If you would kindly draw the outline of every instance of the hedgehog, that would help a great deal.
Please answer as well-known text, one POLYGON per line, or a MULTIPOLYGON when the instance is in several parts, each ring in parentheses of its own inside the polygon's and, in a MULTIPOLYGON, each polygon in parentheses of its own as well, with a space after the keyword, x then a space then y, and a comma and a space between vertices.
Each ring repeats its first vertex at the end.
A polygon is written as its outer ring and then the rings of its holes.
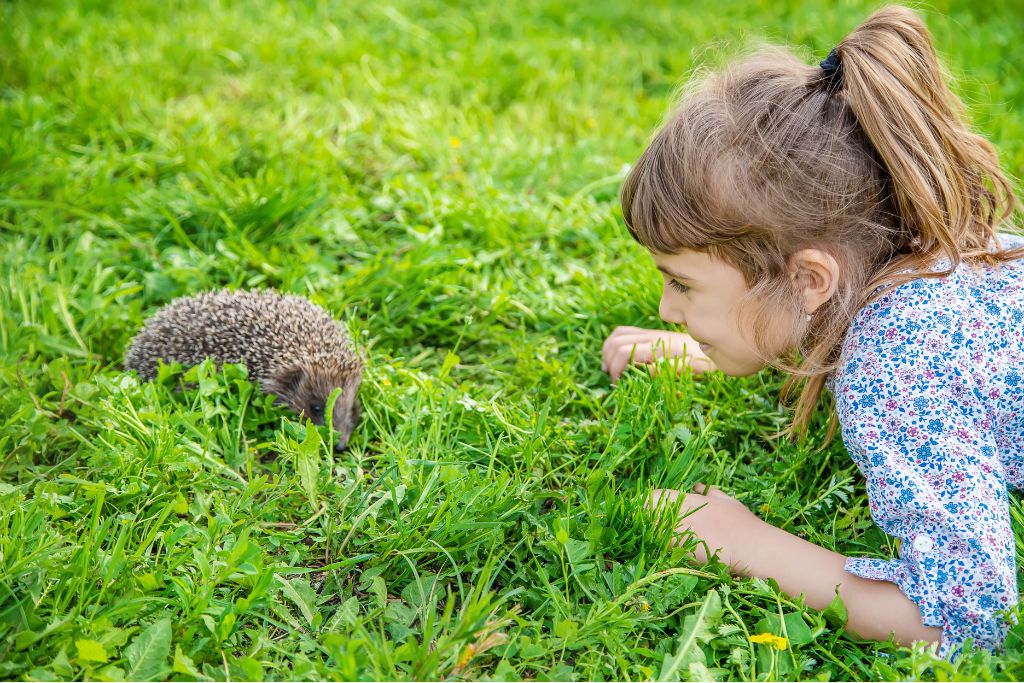
POLYGON ((357 397, 364 366, 345 330, 326 310, 299 296, 281 294, 273 290, 245 291, 222 290, 176 299, 152 316, 131 343, 125 358, 126 370, 135 370, 144 381, 156 378, 160 360, 191 367, 210 357, 219 365, 226 363, 245 364, 251 378, 259 383, 264 392, 276 395, 279 402, 319 425, 324 425, 326 404, 333 390, 340 387, 342 392, 334 404, 332 423, 338 435, 336 450, 345 450, 361 412, 357 397))

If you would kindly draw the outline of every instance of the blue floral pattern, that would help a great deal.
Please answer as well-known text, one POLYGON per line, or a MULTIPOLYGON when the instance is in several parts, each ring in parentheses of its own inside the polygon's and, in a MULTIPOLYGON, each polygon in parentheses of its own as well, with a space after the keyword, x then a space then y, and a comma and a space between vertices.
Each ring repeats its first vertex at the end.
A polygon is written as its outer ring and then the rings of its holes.
MULTIPOLYGON (((1008 490, 1024 486, 1024 264, 1018 261, 996 267, 962 264, 950 275, 942 279, 921 278, 896 287, 859 311, 845 340, 839 368, 830 381, 845 444, 866 479, 871 515, 882 530, 901 541, 898 560, 848 558, 845 570, 864 578, 894 582, 919 606, 924 625, 942 627, 941 655, 955 654, 968 636, 980 647, 1000 649, 1010 625, 1003 612, 1018 604, 1015 547, 1010 523, 1008 490)), ((1003 237, 1002 246, 1024 246, 1024 238, 1003 237)))

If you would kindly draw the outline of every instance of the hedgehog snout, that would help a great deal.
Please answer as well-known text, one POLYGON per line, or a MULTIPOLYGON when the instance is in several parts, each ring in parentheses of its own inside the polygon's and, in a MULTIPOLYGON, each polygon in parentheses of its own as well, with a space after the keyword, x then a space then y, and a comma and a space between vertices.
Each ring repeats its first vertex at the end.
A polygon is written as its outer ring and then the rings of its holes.
POLYGON ((361 415, 361 409, 357 398, 351 394, 347 396, 343 394, 336 403, 332 420, 336 435, 335 451, 340 452, 346 449, 354 429, 358 423, 361 415))

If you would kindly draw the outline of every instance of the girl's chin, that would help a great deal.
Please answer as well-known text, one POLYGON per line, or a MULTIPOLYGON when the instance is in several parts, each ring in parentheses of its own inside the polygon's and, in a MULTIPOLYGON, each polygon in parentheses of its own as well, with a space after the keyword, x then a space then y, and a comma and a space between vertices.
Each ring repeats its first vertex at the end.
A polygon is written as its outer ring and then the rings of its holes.
POLYGON ((744 357, 738 358, 725 356, 717 349, 713 346, 701 344, 700 346, 702 351, 713 362, 716 369, 729 376, 747 376, 755 374, 764 368, 764 364, 754 358, 744 357))

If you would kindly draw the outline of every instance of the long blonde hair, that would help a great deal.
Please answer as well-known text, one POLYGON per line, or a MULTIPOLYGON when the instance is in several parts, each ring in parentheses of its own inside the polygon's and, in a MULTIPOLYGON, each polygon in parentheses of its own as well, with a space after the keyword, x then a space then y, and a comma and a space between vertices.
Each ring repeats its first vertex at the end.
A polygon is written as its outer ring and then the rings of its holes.
POLYGON ((856 312, 880 292, 914 278, 946 276, 963 261, 997 263, 1024 256, 1024 249, 1001 250, 995 229, 1019 207, 1011 183, 1001 171, 994 147, 965 124, 962 104, 949 89, 926 27, 912 10, 896 6, 876 11, 835 47, 840 66, 838 80, 780 48, 763 49, 721 71, 695 77, 684 91, 676 111, 659 131, 627 177, 621 191, 622 214, 633 237, 651 251, 670 254, 689 248, 706 252, 740 268, 750 289, 744 311, 752 317, 752 330, 766 330, 774 311, 787 306, 800 321, 796 360, 775 359, 762 333, 752 339, 769 363, 793 373, 783 392, 784 398, 797 394, 791 431, 805 433, 830 373, 836 369, 843 340, 856 312), (836 293, 805 322, 800 298, 789 275, 789 258, 804 247, 826 250, 840 263, 841 277, 836 293))

